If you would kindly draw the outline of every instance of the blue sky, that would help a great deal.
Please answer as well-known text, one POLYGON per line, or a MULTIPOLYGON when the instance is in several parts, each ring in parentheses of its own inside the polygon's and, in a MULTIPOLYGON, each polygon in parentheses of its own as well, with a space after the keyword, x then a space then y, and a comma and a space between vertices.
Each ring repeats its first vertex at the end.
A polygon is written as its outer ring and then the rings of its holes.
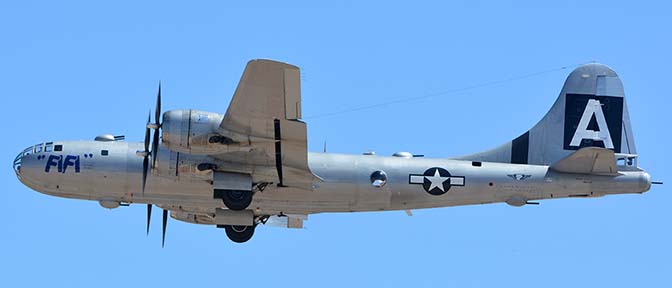
POLYGON ((434 157, 450 157, 487 149, 514 138, 540 120, 555 99, 572 65, 593 61, 610 65, 623 79, 641 165, 657 180, 670 182, 670 87, 672 7, 666 1, 570 1, 562 3, 496 1, 376 2, 345 1, 326 4, 290 1, 255 1, 245 4, 202 3, 119 1, 113 3, 44 1, 7 1, 0 6, 0 96, 3 124, 0 209, 0 286, 110 287, 127 286, 255 286, 330 287, 375 286, 398 287, 449 286, 584 287, 671 287, 672 240, 669 184, 655 187, 647 194, 545 201, 539 206, 515 208, 500 204, 419 210, 410 218, 402 212, 312 215, 303 230, 259 228, 251 242, 235 246, 220 229, 169 221, 166 248, 160 246, 160 213, 156 210, 150 236, 145 236, 145 207, 141 205, 111 210, 102 209, 97 203, 56 198, 37 193, 19 183, 9 164, 21 149, 42 141, 90 139, 101 133, 125 134, 129 141, 141 141, 147 112, 153 106, 158 81, 163 81, 163 109, 191 108, 224 113, 247 60, 267 57, 302 67, 303 109, 308 125, 310 150, 319 152, 326 140, 329 152, 352 153, 374 150, 385 156, 401 150, 434 157), (472 86, 477 88, 324 117, 331 112, 434 94, 472 86))

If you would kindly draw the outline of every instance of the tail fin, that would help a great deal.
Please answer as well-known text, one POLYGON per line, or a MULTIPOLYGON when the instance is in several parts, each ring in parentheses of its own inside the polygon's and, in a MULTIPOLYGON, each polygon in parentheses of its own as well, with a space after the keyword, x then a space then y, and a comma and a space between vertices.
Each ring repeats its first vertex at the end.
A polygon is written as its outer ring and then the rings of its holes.
POLYGON ((600 147, 612 150, 616 153, 636 154, 636 150, 629 117, 624 95, 623 85, 617 74, 607 66, 599 64, 588 64, 576 68, 567 78, 559 96, 549 112, 534 127, 515 139, 503 145, 491 150, 461 157, 456 159, 477 161, 541 165, 549 165, 564 158, 583 147, 600 147))

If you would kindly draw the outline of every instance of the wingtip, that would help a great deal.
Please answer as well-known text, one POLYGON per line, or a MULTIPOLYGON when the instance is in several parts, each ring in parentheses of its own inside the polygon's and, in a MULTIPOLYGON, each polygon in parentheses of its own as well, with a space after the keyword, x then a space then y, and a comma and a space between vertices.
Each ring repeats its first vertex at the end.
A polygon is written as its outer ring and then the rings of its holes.
POLYGON ((299 67, 285 62, 275 60, 267 59, 253 59, 247 62, 248 67, 249 66, 256 65, 270 65, 277 66, 283 68, 299 69, 299 67))

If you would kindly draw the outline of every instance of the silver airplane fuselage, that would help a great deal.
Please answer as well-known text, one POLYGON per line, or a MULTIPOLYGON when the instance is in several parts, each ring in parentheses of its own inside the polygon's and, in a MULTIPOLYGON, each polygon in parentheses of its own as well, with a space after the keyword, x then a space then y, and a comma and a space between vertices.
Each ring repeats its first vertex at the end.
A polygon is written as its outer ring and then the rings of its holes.
MULTIPOLYGON (((651 183, 649 175, 643 171, 626 167, 615 176, 586 175, 554 172, 549 166, 512 164, 417 157, 385 157, 373 155, 353 155, 322 153, 308 153, 309 166, 315 178, 312 191, 281 191, 271 184, 262 192, 256 192, 251 206, 258 215, 307 214, 326 212, 405 210, 437 207, 504 202, 518 206, 532 200, 571 197, 597 197, 609 194, 641 193, 649 190, 651 183), (369 177, 374 171, 384 171, 387 176, 386 183, 381 187, 373 186, 369 177), (437 168, 449 172, 450 176, 439 174, 437 168), (434 184, 433 193, 429 193, 426 188, 434 184)), ((20 154, 15 165, 17 175, 23 184, 37 191, 54 196, 78 199, 124 203, 152 203, 175 210, 190 211, 223 207, 221 199, 213 199, 212 171, 199 171, 194 163, 208 162, 219 163, 218 159, 198 155, 180 154, 178 159, 170 159, 166 149, 159 149, 158 168, 148 179, 146 191, 141 194, 142 158, 135 153, 142 149, 142 143, 86 141, 54 142, 62 147, 62 151, 36 151, 34 145, 29 153, 20 154)))

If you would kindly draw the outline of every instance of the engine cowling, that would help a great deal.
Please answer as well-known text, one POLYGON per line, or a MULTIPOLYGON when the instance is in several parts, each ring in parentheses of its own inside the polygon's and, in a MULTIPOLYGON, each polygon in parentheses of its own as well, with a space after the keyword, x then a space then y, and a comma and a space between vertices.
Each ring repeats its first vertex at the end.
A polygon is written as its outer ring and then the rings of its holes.
POLYGON ((189 109, 190 110, 172 110, 168 111, 163 114, 162 130, 162 142, 168 149, 179 152, 193 154, 208 154, 215 153, 222 149, 220 141, 221 137, 218 133, 220 124, 223 118, 222 114, 201 111, 189 109), (211 141, 215 139, 219 141, 211 141))

